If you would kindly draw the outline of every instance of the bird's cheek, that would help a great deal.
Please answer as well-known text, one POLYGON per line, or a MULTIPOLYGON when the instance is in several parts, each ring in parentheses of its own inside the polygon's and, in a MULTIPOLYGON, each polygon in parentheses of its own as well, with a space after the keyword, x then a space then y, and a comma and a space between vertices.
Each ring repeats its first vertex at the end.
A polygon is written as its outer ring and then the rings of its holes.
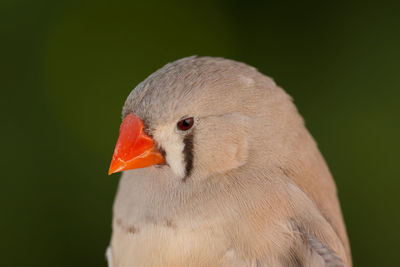
POLYGON ((210 174, 215 173, 222 173, 227 171, 233 169, 237 168, 241 166, 246 162, 247 158, 247 144, 246 139, 226 138, 222 140, 214 139, 214 144, 211 144, 210 148, 205 151, 202 151, 204 156, 200 155, 199 154, 199 158, 204 158, 203 166, 210 174), (221 146, 217 149, 211 150, 219 145, 221 146), (219 144, 225 144, 222 146, 219 144))
MULTIPOLYGON (((247 140, 248 136, 245 124, 240 123, 236 120, 234 124, 228 123, 232 121, 223 120, 227 124, 221 126, 221 121, 217 124, 222 127, 214 127, 215 130, 211 131, 204 131, 196 133, 197 143, 196 149, 195 162, 200 165, 201 169, 205 171, 209 174, 226 172, 226 171, 240 167, 247 161, 248 155, 248 142, 247 140)), ((210 127, 214 124, 210 123, 210 127)))

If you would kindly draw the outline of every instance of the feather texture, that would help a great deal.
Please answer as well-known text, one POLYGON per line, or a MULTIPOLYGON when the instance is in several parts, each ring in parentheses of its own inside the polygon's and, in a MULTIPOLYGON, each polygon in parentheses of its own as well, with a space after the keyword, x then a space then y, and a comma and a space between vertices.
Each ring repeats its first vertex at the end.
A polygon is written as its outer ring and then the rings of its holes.
POLYGON ((114 205, 113 230, 111 245, 113 267, 155 266, 351 266, 350 249, 336 192, 336 187, 328 168, 291 99, 274 81, 246 64, 220 58, 199 57, 188 57, 166 65, 137 86, 128 97, 123 108, 123 116, 131 112, 142 118, 158 146, 165 150, 167 165, 127 171, 122 176, 114 205), (196 122, 192 130, 187 133, 176 131, 176 123, 185 116, 195 117, 196 122))

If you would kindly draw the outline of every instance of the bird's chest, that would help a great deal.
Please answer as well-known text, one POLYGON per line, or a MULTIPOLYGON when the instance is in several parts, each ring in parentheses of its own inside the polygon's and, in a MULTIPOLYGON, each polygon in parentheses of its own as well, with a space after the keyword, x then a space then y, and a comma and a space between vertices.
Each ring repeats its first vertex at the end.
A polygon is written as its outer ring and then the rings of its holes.
POLYGON ((161 223, 151 223, 135 225, 125 225, 120 221, 116 220, 114 223, 114 229, 112 238, 111 247, 113 262, 113 267, 162 266, 218 266, 218 263, 226 250, 223 234, 214 231, 215 228, 197 223, 191 224, 177 224, 172 221, 167 220, 161 223))

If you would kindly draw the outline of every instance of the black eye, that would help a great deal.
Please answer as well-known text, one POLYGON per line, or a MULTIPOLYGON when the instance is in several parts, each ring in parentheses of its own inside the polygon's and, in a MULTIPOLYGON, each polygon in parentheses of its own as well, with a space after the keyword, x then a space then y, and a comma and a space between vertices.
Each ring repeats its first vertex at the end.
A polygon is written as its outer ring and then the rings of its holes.
POLYGON ((186 118, 178 122, 177 125, 178 129, 182 131, 186 131, 190 129, 193 125, 194 124, 194 120, 193 117, 188 117, 190 118, 186 118))

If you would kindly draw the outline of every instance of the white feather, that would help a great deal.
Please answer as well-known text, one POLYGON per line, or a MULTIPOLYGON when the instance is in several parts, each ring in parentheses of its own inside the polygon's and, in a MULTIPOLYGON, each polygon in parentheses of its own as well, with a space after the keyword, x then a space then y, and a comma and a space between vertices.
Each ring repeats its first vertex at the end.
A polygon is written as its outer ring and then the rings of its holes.
POLYGON ((183 139, 182 135, 179 134, 174 131, 175 124, 171 125, 160 126, 153 134, 155 139, 162 147, 166 153, 166 160, 171 169, 176 175, 180 177, 184 177, 185 173, 185 164, 183 151, 184 147, 183 139))

